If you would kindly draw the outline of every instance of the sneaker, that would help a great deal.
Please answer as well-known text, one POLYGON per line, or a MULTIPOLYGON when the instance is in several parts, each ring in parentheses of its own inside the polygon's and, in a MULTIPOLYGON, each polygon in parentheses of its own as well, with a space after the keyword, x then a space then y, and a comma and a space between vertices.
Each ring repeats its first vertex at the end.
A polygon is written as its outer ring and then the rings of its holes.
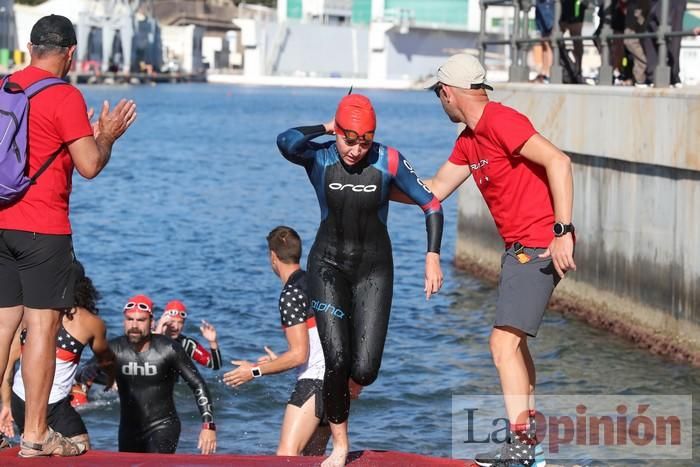
POLYGON ((74 443, 59 433, 48 427, 48 434, 43 443, 37 443, 26 441, 22 438, 20 443, 21 448, 18 454, 22 458, 57 456, 76 456, 82 454, 81 449, 74 443))
POLYGON ((496 462, 501 459, 501 449, 490 452, 477 454, 474 459, 476 464, 482 467, 488 467, 492 466, 496 462))
MULTIPOLYGON (((508 442, 503 444, 499 450, 488 453, 477 454, 474 460, 476 464, 482 467, 513 467, 517 466, 528 467, 540 467, 536 459, 536 447, 515 441, 515 443, 508 442)), ((544 458, 544 453, 540 445, 541 456, 542 462, 541 466, 543 467, 547 464, 544 458)))

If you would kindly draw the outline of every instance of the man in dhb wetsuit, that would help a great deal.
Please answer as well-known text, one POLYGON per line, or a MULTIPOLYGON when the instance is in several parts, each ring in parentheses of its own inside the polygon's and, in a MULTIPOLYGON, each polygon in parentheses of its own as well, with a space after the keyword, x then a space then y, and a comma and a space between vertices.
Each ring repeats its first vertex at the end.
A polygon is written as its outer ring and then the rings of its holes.
POLYGON ((124 327, 125 335, 110 341, 110 347, 115 355, 115 370, 120 402, 119 452, 175 453, 179 439, 180 424, 173 398, 173 390, 179 374, 192 389, 202 420, 202 427, 199 438, 198 448, 205 455, 216 451, 216 435, 210 394, 205 382, 180 344, 165 336, 151 333, 153 302, 145 295, 137 295, 129 300, 124 309, 124 327))
POLYGON ((164 334, 180 343, 187 354, 195 361, 201 365, 214 370, 219 370, 221 367, 221 356, 217 340, 216 330, 213 325, 204 320, 200 326, 200 331, 205 339, 209 342, 210 350, 208 350, 196 340, 181 333, 185 325, 185 321, 188 316, 187 309, 183 302, 179 300, 172 300, 166 305, 165 310, 162 316, 159 320, 155 328, 154 333, 159 334, 164 334))

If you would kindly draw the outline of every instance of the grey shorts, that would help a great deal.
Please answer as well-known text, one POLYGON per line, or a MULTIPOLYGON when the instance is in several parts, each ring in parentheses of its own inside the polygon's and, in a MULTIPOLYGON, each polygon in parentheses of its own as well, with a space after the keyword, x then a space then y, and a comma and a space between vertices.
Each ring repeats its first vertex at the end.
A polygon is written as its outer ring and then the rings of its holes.
POLYGON ((521 263, 515 255, 514 248, 510 247, 503 255, 501 263, 502 269, 499 283, 495 327, 502 326, 508 326, 521 330, 530 336, 535 337, 542 321, 544 313, 554 289, 559 281, 559 277, 554 268, 551 258, 538 258, 544 252, 545 248, 525 248, 523 252, 531 259, 525 263, 521 263))

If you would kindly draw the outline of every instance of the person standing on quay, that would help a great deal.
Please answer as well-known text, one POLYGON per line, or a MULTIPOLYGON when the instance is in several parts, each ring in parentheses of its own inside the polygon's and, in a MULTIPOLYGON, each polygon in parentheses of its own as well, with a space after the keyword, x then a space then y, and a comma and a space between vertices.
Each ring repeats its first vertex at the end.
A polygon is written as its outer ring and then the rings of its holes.
MULTIPOLYGON (((480 466, 544 465, 544 460, 535 455, 534 404, 535 368, 528 346, 528 337, 536 337, 546 307, 554 288, 567 271, 576 269, 573 257, 575 237, 572 221, 573 181, 570 158, 536 131, 526 117, 513 109, 489 100, 486 90, 493 89, 485 82, 486 72, 477 59, 467 54, 459 54, 451 57, 438 69, 436 79, 430 88, 436 93, 445 112, 452 122, 465 124, 466 128, 458 137, 451 155, 432 179, 425 182, 438 199, 444 200, 472 175, 487 204, 505 244, 495 321, 490 340, 490 350, 499 375, 510 425, 509 439, 498 452, 477 455, 475 459, 480 466)), ((394 200, 408 202, 399 193, 393 193, 394 200)))
MULTIPOLYGON (((42 168, 47 169, 18 201, 0 208, 0 314, 4 318, 0 324, 0 374, 4 373, 10 346, 16 330, 23 319, 27 327, 27 339, 23 353, 23 376, 26 392, 25 430, 22 437, 19 455, 23 457, 79 454, 79 448, 47 426, 47 408, 55 365, 55 344, 62 314, 73 307, 74 259, 69 215, 69 201, 74 167, 84 178, 95 178, 108 163, 114 143, 136 119, 136 107, 133 101, 121 100, 111 112, 105 100, 98 120, 92 125, 83 97, 78 89, 66 83, 58 83, 47 88, 32 99, 28 123, 28 174, 33 176, 42 168)), ((44 79, 65 78, 71 68, 77 44, 75 31, 69 19, 56 15, 42 17, 33 27, 28 46, 31 58, 30 66, 11 75, 2 85, 18 87, 24 90, 44 79)))

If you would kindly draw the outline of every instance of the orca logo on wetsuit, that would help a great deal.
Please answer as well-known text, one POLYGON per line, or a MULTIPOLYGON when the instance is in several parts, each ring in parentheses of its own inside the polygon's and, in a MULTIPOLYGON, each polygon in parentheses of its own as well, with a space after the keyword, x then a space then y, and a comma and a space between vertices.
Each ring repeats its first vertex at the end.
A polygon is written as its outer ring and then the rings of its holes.
POLYGON ((417 181, 425 191, 431 194, 433 193, 431 191, 417 175, 412 167, 409 162, 405 159, 403 161, 404 166, 408 169, 410 173, 416 176, 417 181))
POLYGON ((156 365, 150 364, 147 362, 142 366, 135 362, 130 362, 127 364, 122 366, 121 370, 124 375, 131 376, 153 376, 157 374, 157 369, 156 365))
POLYGON ((312 308, 316 311, 325 313, 329 313, 338 318, 343 319, 346 314, 340 309, 331 304, 318 301, 319 300, 312 300, 311 304, 312 308))
POLYGON ((331 190, 342 191, 347 188, 355 192, 362 192, 369 193, 374 192, 378 189, 376 185, 363 185, 343 184, 335 182, 337 183, 330 183, 328 186, 331 190))

